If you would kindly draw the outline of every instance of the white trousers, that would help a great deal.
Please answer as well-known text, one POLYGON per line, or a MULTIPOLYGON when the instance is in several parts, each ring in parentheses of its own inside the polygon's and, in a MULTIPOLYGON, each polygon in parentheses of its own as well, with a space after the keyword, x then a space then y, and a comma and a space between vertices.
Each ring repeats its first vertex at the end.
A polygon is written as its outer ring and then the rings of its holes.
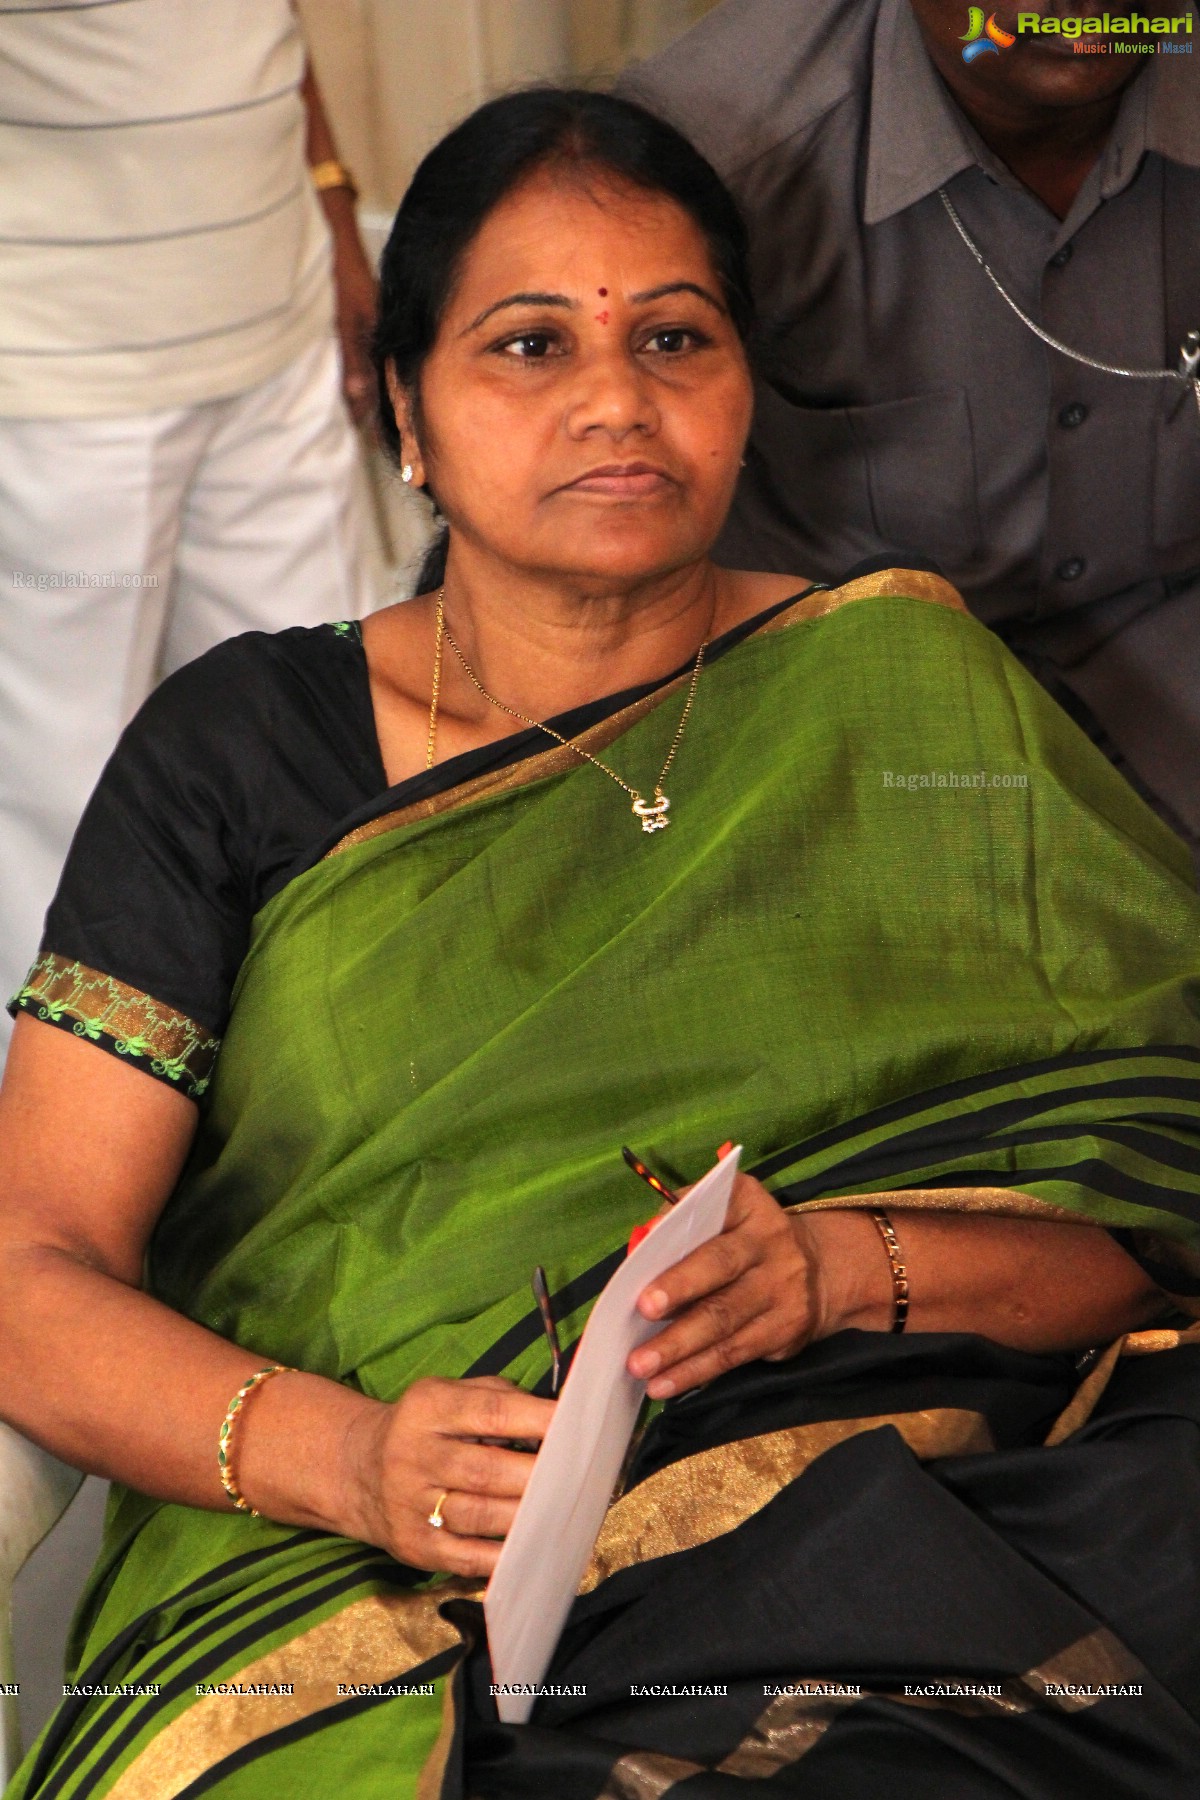
MULTIPOLYGON (((43 921, 74 827, 120 731, 159 679, 233 633, 361 616, 383 600, 383 569, 358 442, 341 401, 339 352, 332 338, 314 345, 275 377, 246 393, 191 407, 110 419, 0 419, 0 1006, 20 984, 37 950, 43 921)), ((11 1021, 0 1013, 0 1063, 11 1021)))

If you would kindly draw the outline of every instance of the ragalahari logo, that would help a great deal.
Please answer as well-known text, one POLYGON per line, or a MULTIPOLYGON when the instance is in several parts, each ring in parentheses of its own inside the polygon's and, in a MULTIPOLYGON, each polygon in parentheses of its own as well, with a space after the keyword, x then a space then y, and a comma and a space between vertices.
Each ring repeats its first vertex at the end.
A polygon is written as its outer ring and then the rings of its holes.
POLYGON ((968 30, 960 41, 964 42, 963 59, 968 65, 984 54, 998 54, 1000 50, 1011 48, 1017 39, 998 25, 994 13, 986 17, 981 6, 970 6, 969 11, 969 23, 968 30))

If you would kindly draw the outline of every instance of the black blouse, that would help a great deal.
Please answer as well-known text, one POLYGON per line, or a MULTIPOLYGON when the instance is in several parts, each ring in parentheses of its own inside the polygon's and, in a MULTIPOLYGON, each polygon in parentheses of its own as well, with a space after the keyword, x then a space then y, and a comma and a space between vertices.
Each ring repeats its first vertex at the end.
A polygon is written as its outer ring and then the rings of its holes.
POLYGON ((9 1009, 24 1010, 88 1037, 195 1096, 203 1090, 228 1016, 232 987, 247 950, 252 919, 309 849, 388 787, 374 722, 365 653, 358 624, 332 624, 268 634, 254 631, 223 643, 163 681, 127 727, 81 819, 47 918, 39 959, 9 1009))

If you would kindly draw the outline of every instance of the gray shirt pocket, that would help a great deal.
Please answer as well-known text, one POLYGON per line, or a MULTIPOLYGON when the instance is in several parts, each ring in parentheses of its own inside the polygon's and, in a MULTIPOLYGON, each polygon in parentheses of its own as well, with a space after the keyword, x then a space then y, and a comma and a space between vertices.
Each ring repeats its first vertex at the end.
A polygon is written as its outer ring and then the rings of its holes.
POLYGON ((795 404, 766 383, 758 383, 754 442, 770 474, 772 509, 806 537, 811 531, 858 546, 871 536, 884 548, 918 549, 953 572, 980 555, 982 546, 974 437, 967 392, 956 386, 869 406, 819 407, 795 404))

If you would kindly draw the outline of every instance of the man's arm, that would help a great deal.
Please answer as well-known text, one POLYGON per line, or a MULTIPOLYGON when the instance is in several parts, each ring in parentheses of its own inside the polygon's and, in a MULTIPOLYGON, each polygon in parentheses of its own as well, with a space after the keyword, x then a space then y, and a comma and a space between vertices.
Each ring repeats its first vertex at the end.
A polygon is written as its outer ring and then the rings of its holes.
MULTIPOLYGON (((332 234, 337 327, 342 349, 343 387, 347 405, 356 423, 362 423, 371 413, 374 382, 366 348, 375 320, 377 293, 375 279, 358 231, 354 189, 348 185, 325 188, 318 194, 332 234)), ((310 63, 300 87, 307 120, 306 158, 309 168, 340 159, 310 63)))

